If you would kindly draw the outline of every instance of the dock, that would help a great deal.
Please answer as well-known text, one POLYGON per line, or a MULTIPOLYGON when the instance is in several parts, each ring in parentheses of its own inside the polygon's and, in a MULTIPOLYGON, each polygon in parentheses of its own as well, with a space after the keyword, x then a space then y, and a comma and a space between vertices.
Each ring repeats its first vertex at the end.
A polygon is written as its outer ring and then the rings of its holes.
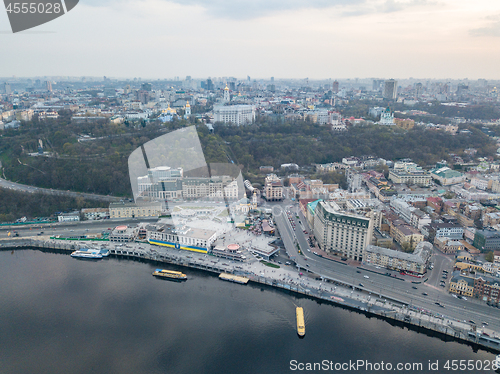
POLYGON ((240 284, 247 284, 249 280, 248 278, 231 274, 225 273, 221 273, 218 278, 224 280, 240 284))

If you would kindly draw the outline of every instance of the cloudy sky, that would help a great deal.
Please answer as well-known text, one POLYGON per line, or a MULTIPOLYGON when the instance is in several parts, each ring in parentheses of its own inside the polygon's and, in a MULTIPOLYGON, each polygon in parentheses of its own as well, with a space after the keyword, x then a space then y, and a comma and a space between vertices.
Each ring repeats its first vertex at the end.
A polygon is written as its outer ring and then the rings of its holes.
POLYGON ((50 75, 166 78, 191 76, 195 78, 230 76, 243 78, 249 75, 253 78, 353 78, 357 77, 406 78, 500 79, 500 1, 495 0, 197 0, 80 0, 79 4, 67 14, 51 22, 23 32, 12 34, 6 12, 0 10, 0 76, 21 76, 50 75))

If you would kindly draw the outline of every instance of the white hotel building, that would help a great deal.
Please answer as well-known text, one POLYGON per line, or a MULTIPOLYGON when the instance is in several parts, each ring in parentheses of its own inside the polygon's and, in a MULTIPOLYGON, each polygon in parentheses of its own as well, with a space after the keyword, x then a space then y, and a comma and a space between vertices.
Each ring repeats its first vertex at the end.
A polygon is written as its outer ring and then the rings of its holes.
POLYGON ((219 106, 214 106, 214 121, 217 122, 229 123, 233 123, 237 125, 249 124, 255 121, 255 107, 252 105, 223 105, 219 106))

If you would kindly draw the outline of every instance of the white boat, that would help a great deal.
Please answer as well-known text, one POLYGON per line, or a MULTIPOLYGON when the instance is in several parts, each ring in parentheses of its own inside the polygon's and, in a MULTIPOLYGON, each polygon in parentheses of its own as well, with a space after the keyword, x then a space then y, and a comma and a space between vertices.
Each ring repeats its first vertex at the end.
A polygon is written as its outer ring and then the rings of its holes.
POLYGON ((71 253, 71 255, 72 257, 85 259, 102 259, 103 257, 103 255, 97 251, 84 251, 78 250, 71 253))
POLYGON ((498 371, 499 369, 500 371, 500 353, 498 356, 497 354, 495 361, 495 365, 498 371))

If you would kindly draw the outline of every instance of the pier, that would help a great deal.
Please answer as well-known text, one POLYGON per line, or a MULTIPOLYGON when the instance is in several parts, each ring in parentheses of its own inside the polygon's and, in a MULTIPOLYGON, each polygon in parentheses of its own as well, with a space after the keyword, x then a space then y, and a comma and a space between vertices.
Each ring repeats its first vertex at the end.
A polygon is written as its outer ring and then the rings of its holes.
MULTIPOLYGON (((299 282, 291 278, 283 280, 273 278, 271 274, 266 274, 253 272, 240 266, 232 266, 228 263, 220 262, 219 258, 208 255, 194 255, 190 253, 184 253, 174 249, 166 251, 145 243, 131 243, 107 248, 111 257, 166 263, 206 271, 216 275, 221 279, 243 284, 252 283, 267 287, 276 288, 335 305, 354 311, 385 320, 390 324, 399 326, 438 337, 444 340, 454 340, 490 351, 500 353, 500 333, 487 328, 480 328, 465 322, 450 318, 445 315, 421 309, 417 306, 383 296, 368 295, 359 290, 354 291, 350 285, 328 279, 318 280, 313 277, 302 277, 299 282)), ((0 241, 0 250, 33 249, 68 253, 88 247, 89 242, 83 243, 51 240, 47 237, 9 239, 0 241)))

